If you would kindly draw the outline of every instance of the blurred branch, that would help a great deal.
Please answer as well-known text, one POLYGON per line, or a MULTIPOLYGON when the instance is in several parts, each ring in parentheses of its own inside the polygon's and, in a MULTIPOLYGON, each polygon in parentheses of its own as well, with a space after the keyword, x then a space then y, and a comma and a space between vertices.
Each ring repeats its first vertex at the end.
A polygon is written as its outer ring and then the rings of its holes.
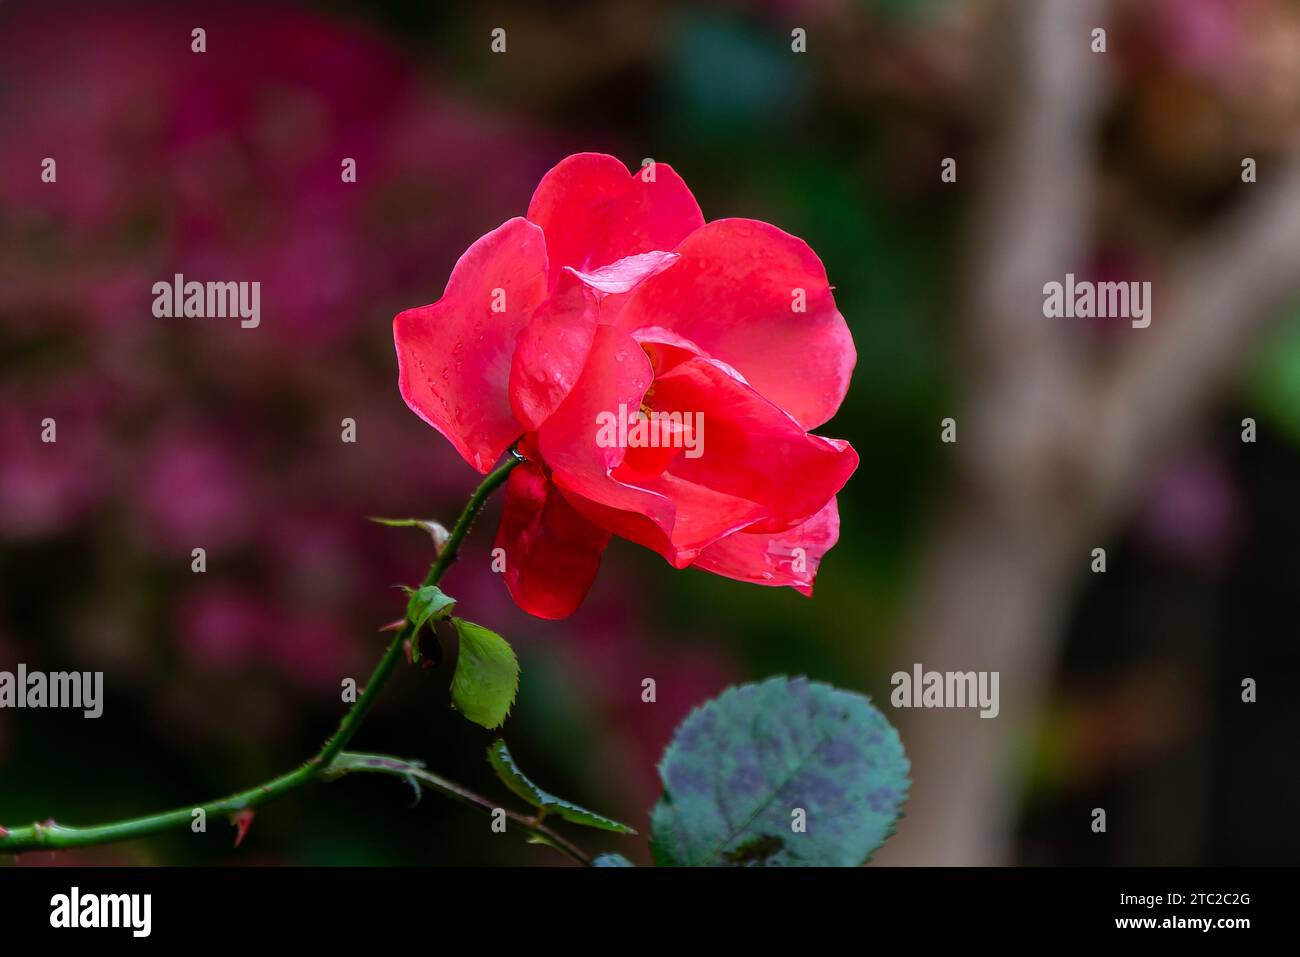
POLYGON ((1087 38, 1098 4, 1090 0, 1024 0, 1002 8, 1004 15, 990 24, 988 44, 1006 69, 994 80, 991 98, 1001 105, 987 167, 993 174, 977 210, 975 226, 979 240, 972 248, 968 303, 973 320, 967 327, 978 376, 986 382, 994 373, 1019 373, 1025 348, 1063 368, 1070 360, 1058 323, 1024 323, 1024 304, 1039 299, 1044 276, 1062 264, 1074 262, 1084 250, 1092 190, 1092 135, 1102 96, 1104 59, 1088 53, 1087 38))
POLYGON ((1092 0, 1020 0, 1003 5, 991 26, 991 44, 1008 48, 993 60, 1001 71, 995 100, 1000 111, 988 169, 991 178, 974 223, 964 331, 969 358, 963 365, 957 486, 930 533, 903 622, 905 661, 943 670, 977 667, 999 671, 1006 694, 998 721, 953 721, 943 711, 907 713, 902 726, 915 777, 909 807, 896 836, 877 857, 883 863, 985 864, 1006 859, 1015 794, 1009 785, 1015 753, 1025 742, 1050 660, 1042 637, 1054 624, 1076 533, 1068 517, 1078 476, 1084 374, 1060 325, 1035 316, 1045 278, 1060 274, 1086 250, 1092 181, 1092 142, 1102 99, 1105 58, 1091 55, 1088 40, 1100 7, 1092 0))
POLYGON ((1297 144, 1290 166, 1271 184, 1250 185, 1251 196, 1223 222, 1175 257, 1162 310, 1172 321, 1150 327, 1142 348, 1123 355, 1098 393, 1096 413, 1107 461, 1099 507, 1106 513, 1114 512, 1139 480, 1146 465, 1186 429, 1204 405, 1260 346, 1262 338, 1300 295, 1300 148, 1297 144))
POLYGON ((1003 62, 1003 122, 992 150, 991 178, 977 219, 965 335, 972 360, 964 363, 957 481, 922 556, 903 623, 906 661, 941 670, 999 670, 1004 694, 999 720, 986 722, 945 711, 910 712, 902 723, 916 783, 897 837, 877 857, 883 863, 997 864, 1009 861, 1022 765, 1033 738, 1073 585, 1087 564, 1089 548, 1102 544, 1151 469, 1156 467, 1300 290, 1300 157, 1270 186, 1249 186, 1251 196, 1225 220, 1175 257, 1163 282, 1152 282, 1160 317, 1098 376, 1064 324, 1038 316, 1043 283, 1078 268, 1088 250, 1095 132, 1105 90, 1105 57, 1089 53, 1090 28, 1104 24, 1098 3, 1079 0, 1019 0, 997 28, 1012 43, 1003 62))

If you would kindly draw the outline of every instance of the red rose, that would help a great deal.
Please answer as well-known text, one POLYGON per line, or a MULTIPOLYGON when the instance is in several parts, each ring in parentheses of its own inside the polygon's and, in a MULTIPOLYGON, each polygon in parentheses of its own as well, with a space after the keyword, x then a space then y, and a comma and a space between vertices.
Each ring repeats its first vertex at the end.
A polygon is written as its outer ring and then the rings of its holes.
POLYGON ((497 545, 505 550, 505 582, 519 607, 542 618, 564 618, 582 602, 611 533, 644 544, 679 568, 692 565, 730 578, 810 592, 818 561, 839 537, 835 494, 856 468, 858 457, 848 442, 808 434, 839 409, 856 359, 850 332, 835 305, 822 263, 804 242, 762 222, 732 218, 707 223, 681 177, 661 163, 632 174, 613 156, 586 153, 567 157, 542 179, 523 218, 513 218, 475 242, 459 260, 438 303, 401 312, 393 322, 401 394, 412 410, 446 437, 469 463, 484 474, 516 440, 527 461, 510 474, 497 545))

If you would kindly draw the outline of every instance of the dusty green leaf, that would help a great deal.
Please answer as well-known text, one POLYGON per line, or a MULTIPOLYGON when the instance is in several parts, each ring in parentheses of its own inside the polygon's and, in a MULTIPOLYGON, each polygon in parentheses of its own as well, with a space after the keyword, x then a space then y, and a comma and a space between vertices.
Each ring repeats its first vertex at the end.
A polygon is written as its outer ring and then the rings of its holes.
POLYGON ((802 678, 780 677, 732 688, 691 713, 678 728, 658 767, 665 789, 652 814, 652 847, 658 864, 682 866, 854 866, 862 864, 892 834, 909 788, 909 766, 897 733, 866 697, 802 678))

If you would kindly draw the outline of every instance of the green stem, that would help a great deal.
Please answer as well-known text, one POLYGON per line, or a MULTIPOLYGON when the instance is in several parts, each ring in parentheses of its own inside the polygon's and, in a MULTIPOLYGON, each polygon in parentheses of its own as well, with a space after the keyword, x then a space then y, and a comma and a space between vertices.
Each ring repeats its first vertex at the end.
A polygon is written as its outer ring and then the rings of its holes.
MULTIPOLYGON (((333 759, 346 748, 369 711, 403 651, 403 645, 410 628, 409 620, 405 626, 399 629, 370 678, 360 698, 343 718, 338 729, 321 750, 309 763, 317 768, 328 766, 333 759)), ((424 587, 437 584, 458 555, 460 547, 487 499, 508 477, 511 471, 522 461, 512 449, 503 463, 486 476, 471 496, 456 522, 442 550, 431 566, 423 582, 424 587)))
POLYGON ((394 775, 408 781, 416 781, 466 805, 492 814, 499 808, 508 818, 536 840, 554 847, 580 864, 591 866, 591 858, 564 837, 541 823, 540 815, 527 816, 498 805, 484 797, 425 769, 421 764, 385 755, 345 752, 341 753, 325 775, 330 778, 357 772, 373 772, 394 775))
MULTIPOLYGON (((85 826, 66 826, 50 821, 9 829, 0 827, 0 851, 13 853, 41 849, 62 849, 103 844, 146 836, 192 825, 199 809, 206 817, 228 815, 255 808, 276 799, 313 781, 338 758, 355 735, 401 656, 409 625, 408 621, 396 634, 369 679, 361 695, 344 716, 338 728, 318 753, 298 768, 257 786, 217 800, 155 814, 105 824, 85 826)), ((475 518, 492 492, 501 485, 521 460, 512 449, 504 462, 484 478, 469 500, 454 526, 443 549, 431 566, 424 580, 425 585, 437 584, 453 561, 475 518)))

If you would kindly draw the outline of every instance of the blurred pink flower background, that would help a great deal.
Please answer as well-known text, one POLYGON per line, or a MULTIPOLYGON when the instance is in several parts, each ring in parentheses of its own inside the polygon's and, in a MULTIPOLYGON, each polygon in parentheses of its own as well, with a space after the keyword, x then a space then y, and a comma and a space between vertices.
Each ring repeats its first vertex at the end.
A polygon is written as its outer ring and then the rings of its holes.
MULTIPOLYGON (((146 698, 161 731, 185 750, 280 739, 306 711, 322 733, 335 713, 342 676, 364 677, 381 647, 376 629, 401 607, 395 583, 418 580, 432 554, 427 537, 367 524, 366 515, 389 514, 453 519, 478 479, 443 442, 407 412, 396 391, 389 322, 401 304, 435 298, 461 249, 527 199, 540 174, 573 146, 460 101, 387 42, 356 26, 286 9, 229 8, 203 16, 208 53, 190 52, 194 16, 159 7, 122 11, 83 7, 12 17, 0 37, 6 146, 0 153, 0 303, 3 383, 0 387, 0 545, 9 550, 63 541, 86 558, 62 585, 79 591, 47 620, 64 660, 82 668, 111 666, 108 683, 146 698), (177 273, 198 281, 260 281, 262 324, 242 330, 236 320, 154 318, 151 287, 177 273), (57 185, 40 182, 43 158, 57 161, 57 185), (356 444, 339 441, 344 416, 357 422, 356 444), (189 571, 195 547, 206 549, 207 573, 189 571), (41 421, 57 421, 57 444, 41 442, 41 421), (340 181, 343 158, 356 160, 357 182, 340 181)), ((688 707, 719 689, 734 671, 719 654, 673 656, 626 622, 633 592, 567 626, 546 626, 544 653, 564 662, 563 676, 628 741, 629 806, 646 807, 654 793, 653 761, 688 707), (649 726, 633 708, 641 676, 654 673, 665 692, 649 726)), ((477 540, 448 583, 476 619, 505 631, 519 620, 477 540)), ((50 662, 56 651, 12 630, 5 657, 50 662)))

